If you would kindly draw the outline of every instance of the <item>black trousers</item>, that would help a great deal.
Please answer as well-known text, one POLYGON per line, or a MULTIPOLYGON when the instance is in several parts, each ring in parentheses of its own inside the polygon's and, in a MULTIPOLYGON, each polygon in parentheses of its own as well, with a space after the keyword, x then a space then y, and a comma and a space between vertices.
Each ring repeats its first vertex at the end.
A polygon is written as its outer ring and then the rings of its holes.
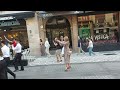
POLYGON ((21 70, 24 70, 24 66, 23 66, 21 58, 22 54, 20 53, 16 53, 14 59, 13 58, 13 62, 15 69, 15 70, 19 70, 18 67, 19 64, 21 66, 21 70))
POLYGON ((6 68, 7 73, 11 74, 14 78, 15 75, 8 67, 10 59, 11 58, 7 57, 3 59, 7 62, 6 63, 7 67, 6 68))
POLYGON ((7 68, 6 61, 5 60, 1 60, 0 63, 0 79, 8 79, 7 73, 7 69, 5 68, 7 68))

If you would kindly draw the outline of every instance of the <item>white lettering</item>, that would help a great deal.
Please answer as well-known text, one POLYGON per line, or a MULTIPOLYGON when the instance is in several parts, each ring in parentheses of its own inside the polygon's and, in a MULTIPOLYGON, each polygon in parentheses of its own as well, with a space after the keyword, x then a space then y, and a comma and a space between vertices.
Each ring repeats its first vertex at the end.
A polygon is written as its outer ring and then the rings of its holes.
POLYGON ((0 27, 7 26, 8 26, 20 25, 21 24, 17 21, 9 21, 7 22, 0 22, 0 27))
POLYGON ((93 38, 96 40, 100 40, 105 39, 103 40, 108 39, 109 39, 109 36, 106 34, 100 34, 102 35, 97 35, 93 38))

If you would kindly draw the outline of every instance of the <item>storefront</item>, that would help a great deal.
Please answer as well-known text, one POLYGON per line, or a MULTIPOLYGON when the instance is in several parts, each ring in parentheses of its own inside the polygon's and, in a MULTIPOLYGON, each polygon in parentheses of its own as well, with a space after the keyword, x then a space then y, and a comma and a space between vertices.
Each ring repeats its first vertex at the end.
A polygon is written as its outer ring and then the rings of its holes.
POLYGON ((26 26, 26 23, 24 19, 17 19, 15 20, 10 20, 0 21, 0 39, 2 40, 6 39, 4 38, 4 34, 8 39, 12 41, 13 37, 14 38, 20 39, 19 40, 22 45, 24 49, 29 48, 28 38, 26 26))
POLYGON ((20 40, 20 42, 22 45, 23 46, 23 49, 30 48, 30 50, 31 52, 30 53, 31 53, 31 55, 37 55, 38 54, 40 56, 40 46, 39 46, 39 28, 38 28, 37 16, 35 16, 35 13, 31 11, 31 12, 22 12, 22 13, 10 13, 10 14, 3 14, 3 15, 0 15, 0 40, 5 40, 4 35, 6 36, 9 40, 12 40, 12 38, 16 38, 20 40), (36 41, 35 43, 37 43, 35 45, 33 44, 34 41, 36 41), (36 51, 36 50, 39 50, 39 51, 36 51), (33 51, 36 51, 36 52, 33 52, 33 51), (34 39, 34 37, 36 38, 34 39), (36 47, 35 45, 37 45, 36 47), (33 45, 34 45, 34 48, 33 45), (38 53, 36 54, 36 53, 38 53), (37 32, 37 33, 36 32, 37 32), (37 34, 37 35, 36 35, 37 34), (36 39, 37 38, 37 39, 36 39))
POLYGON ((82 16, 78 16, 78 34, 85 42, 84 41, 85 45, 87 42, 85 41, 89 38, 92 38, 94 42, 95 47, 95 51, 110 50, 112 50, 114 46, 114 49, 119 49, 115 46, 119 44, 119 38, 118 31, 119 33, 118 26, 118 12, 114 12, 112 13, 100 14, 92 15, 82 16), (111 47, 108 46, 111 45, 111 47))
POLYGON ((72 46, 71 35, 70 24, 68 20, 63 16, 55 16, 57 17, 52 17, 49 19, 48 20, 46 24, 46 36, 48 39, 51 46, 51 47, 49 48, 53 50, 55 47, 53 43, 54 38, 56 37, 60 38, 60 36, 64 36, 62 37, 67 36, 69 37, 70 45, 71 46, 72 46))

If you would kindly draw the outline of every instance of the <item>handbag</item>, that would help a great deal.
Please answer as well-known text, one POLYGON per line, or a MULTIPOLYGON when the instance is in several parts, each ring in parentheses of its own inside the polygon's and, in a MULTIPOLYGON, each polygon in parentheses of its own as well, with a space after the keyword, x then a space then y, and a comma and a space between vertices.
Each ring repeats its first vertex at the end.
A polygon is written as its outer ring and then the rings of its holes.
POLYGON ((72 53, 72 51, 68 51, 68 55, 71 55, 72 53))

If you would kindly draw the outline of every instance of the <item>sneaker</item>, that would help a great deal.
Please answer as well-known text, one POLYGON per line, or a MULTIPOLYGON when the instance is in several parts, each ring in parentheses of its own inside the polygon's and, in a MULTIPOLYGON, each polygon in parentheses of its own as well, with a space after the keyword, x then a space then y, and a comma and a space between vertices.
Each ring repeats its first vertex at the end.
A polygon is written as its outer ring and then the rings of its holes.
POLYGON ((24 69, 20 69, 22 70, 18 70, 20 71, 24 71, 24 69))
POLYGON ((18 72, 20 70, 15 70, 12 72, 18 72))

